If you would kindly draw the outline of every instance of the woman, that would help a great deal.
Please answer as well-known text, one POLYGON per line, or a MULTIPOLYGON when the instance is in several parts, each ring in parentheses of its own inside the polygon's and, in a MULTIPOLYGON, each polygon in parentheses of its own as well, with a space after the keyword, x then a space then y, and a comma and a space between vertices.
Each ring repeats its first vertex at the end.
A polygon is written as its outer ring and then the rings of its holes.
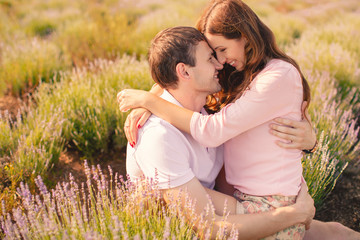
MULTIPOLYGON (((123 91, 120 95, 120 109, 124 111, 137 107, 144 107, 184 131, 192 134, 195 139, 204 145, 211 147, 225 143, 225 169, 228 182, 236 187, 235 197, 242 202, 243 208, 239 209, 238 213, 250 213, 273 210, 278 207, 293 204, 302 181, 301 150, 280 149, 275 143, 276 138, 268 133, 268 125, 274 118, 280 116, 296 120, 300 120, 305 111, 300 107, 303 101, 310 102, 310 91, 307 83, 295 61, 279 50, 277 46, 272 32, 264 25, 250 8, 240 1, 236 0, 226 0, 224 1, 212 1, 198 22, 198 29, 205 34, 220 63, 225 64, 228 70, 221 80, 223 90, 217 97, 213 97, 209 105, 210 110, 216 111, 223 107, 219 112, 213 115, 204 116, 162 101, 152 94, 136 91, 123 91), (126 97, 126 102, 122 101, 126 97)), ((269 238, 279 238, 302 239, 305 232, 304 226, 295 226, 290 229, 284 230, 269 238)))

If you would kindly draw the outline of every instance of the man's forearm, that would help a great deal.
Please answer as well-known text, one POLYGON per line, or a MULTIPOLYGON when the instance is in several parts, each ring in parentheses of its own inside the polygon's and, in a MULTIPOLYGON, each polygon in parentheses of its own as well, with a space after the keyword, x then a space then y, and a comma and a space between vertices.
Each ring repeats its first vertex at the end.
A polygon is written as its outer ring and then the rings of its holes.
MULTIPOLYGON (((284 229, 304 221, 304 216, 296 211, 294 207, 291 206, 287 207, 283 207, 276 209, 272 211, 252 214, 246 214, 232 215, 228 216, 227 222, 236 223, 235 225, 238 230, 239 235, 239 239, 257 239, 266 237, 276 233, 284 229)), ((216 222, 220 222, 219 218, 216 222)))

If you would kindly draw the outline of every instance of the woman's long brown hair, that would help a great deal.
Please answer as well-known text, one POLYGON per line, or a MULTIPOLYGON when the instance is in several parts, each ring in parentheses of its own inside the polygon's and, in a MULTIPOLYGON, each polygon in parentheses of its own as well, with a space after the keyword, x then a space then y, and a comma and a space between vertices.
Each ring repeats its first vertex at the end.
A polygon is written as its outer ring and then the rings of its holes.
POLYGON ((197 29, 203 33, 217 34, 221 35, 228 39, 239 39, 244 36, 247 40, 245 47, 246 63, 243 70, 239 71, 227 64, 224 65, 224 69, 219 74, 220 83, 222 86, 222 91, 215 96, 211 96, 208 100, 206 108, 209 112, 215 112, 234 100, 238 96, 242 94, 249 86, 252 81, 271 59, 280 59, 290 63, 297 68, 302 78, 303 92, 303 101, 307 101, 309 106, 310 100, 310 88, 297 63, 290 57, 280 50, 276 43, 274 35, 272 32, 245 3, 239 0, 212 0, 205 9, 197 23, 197 29))

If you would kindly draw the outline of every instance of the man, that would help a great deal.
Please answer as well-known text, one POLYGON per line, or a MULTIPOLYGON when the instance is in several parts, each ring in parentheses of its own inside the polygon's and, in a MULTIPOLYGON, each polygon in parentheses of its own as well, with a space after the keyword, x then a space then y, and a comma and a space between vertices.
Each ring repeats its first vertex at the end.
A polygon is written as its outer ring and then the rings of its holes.
MULTIPOLYGON (((227 219, 228 225, 234 224, 242 239, 256 239, 268 236, 282 229, 298 223, 304 223, 309 224, 314 214, 313 201, 307 193, 303 191, 295 205, 278 209, 272 212, 267 212, 258 214, 236 215, 236 207, 238 203, 233 197, 210 190, 214 187, 215 179, 223 165, 221 148, 204 148, 189 135, 180 131, 165 121, 153 115, 139 131, 139 140, 135 146, 128 145, 127 152, 127 171, 132 179, 143 175, 156 180, 166 202, 178 197, 185 190, 191 199, 196 199, 195 211, 199 216, 208 204, 212 204, 206 194, 209 194, 215 207, 214 233, 215 235, 222 219, 225 200, 231 215, 227 219)), ((149 54, 149 61, 152 77, 165 90, 161 98, 191 110, 200 112, 205 104, 206 96, 219 91, 221 87, 218 82, 218 72, 222 67, 215 58, 212 50, 208 45, 204 36, 194 28, 188 27, 177 27, 163 30, 153 39, 149 54)), ((212 222, 212 215, 208 215, 207 220, 212 222)))

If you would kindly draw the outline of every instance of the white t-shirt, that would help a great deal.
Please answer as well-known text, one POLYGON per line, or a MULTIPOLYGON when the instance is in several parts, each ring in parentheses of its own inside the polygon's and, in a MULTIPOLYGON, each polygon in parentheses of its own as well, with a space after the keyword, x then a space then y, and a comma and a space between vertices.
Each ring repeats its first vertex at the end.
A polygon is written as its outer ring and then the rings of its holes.
MULTIPOLYGON (((127 172, 131 179, 139 177, 143 175, 148 178, 152 178, 157 181, 159 189, 167 189, 176 187, 186 183, 195 177, 201 182, 204 187, 213 188, 215 183, 215 179, 223 165, 223 147, 209 148, 204 147, 192 138, 192 136, 179 130, 167 122, 156 116, 152 115, 141 129, 139 129, 137 144, 132 148, 128 143, 126 158, 126 166, 127 172)), ((168 92, 165 90, 161 97, 168 101, 181 106, 181 104, 168 92)))

